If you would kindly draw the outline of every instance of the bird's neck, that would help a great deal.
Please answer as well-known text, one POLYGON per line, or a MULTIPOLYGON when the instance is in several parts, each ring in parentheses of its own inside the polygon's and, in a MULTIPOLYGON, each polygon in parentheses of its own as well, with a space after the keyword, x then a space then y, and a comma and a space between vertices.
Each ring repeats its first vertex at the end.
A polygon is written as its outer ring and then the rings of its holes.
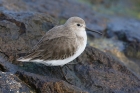
POLYGON ((84 31, 79 31, 77 35, 76 34, 77 38, 77 39, 80 45, 84 45, 85 46, 87 42, 87 35, 85 29, 82 30, 84 31))

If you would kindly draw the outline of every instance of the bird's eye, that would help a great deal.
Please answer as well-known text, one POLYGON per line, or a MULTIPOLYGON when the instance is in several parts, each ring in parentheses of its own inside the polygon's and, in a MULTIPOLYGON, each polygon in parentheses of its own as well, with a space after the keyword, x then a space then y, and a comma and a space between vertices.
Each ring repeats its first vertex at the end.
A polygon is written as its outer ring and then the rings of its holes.
POLYGON ((80 26, 80 24, 77 24, 77 26, 80 26))

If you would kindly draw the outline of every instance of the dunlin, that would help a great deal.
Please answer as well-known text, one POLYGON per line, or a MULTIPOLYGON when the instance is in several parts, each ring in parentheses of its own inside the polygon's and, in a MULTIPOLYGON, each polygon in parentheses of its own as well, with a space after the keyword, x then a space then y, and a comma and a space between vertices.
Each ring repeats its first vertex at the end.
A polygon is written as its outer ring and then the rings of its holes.
POLYGON ((68 19, 64 25, 56 26, 49 30, 41 39, 35 47, 34 47, 32 52, 31 52, 26 56, 19 58, 18 61, 29 62, 35 62, 44 64, 48 66, 62 66, 72 61, 80 55, 84 50, 86 46, 87 42, 87 37, 86 30, 92 31, 97 33, 101 34, 100 32, 87 29, 85 22, 82 18, 76 17, 72 17, 68 19))

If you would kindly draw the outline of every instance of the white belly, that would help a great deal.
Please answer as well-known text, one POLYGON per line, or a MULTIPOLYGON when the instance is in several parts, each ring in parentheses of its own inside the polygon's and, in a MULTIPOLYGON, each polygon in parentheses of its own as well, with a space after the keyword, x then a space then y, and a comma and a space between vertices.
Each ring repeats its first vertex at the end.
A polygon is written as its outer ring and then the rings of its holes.
POLYGON ((72 61, 76 58, 84 51, 85 47, 86 46, 81 46, 83 47, 79 47, 79 48, 74 55, 63 60, 52 60, 44 61, 43 64, 45 61, 45 64, 54 66, 58 66, 61 65, 62 66, 72 61))

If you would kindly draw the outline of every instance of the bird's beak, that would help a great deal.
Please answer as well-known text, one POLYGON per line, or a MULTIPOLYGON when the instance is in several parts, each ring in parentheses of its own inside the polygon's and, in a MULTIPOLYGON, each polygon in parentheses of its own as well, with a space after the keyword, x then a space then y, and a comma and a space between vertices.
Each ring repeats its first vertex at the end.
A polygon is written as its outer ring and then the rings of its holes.
POLYGON ((86 31, 91 31, 99 34, 102 35, 102 33, 98 31, 92 30, 86 27, 86 31))

